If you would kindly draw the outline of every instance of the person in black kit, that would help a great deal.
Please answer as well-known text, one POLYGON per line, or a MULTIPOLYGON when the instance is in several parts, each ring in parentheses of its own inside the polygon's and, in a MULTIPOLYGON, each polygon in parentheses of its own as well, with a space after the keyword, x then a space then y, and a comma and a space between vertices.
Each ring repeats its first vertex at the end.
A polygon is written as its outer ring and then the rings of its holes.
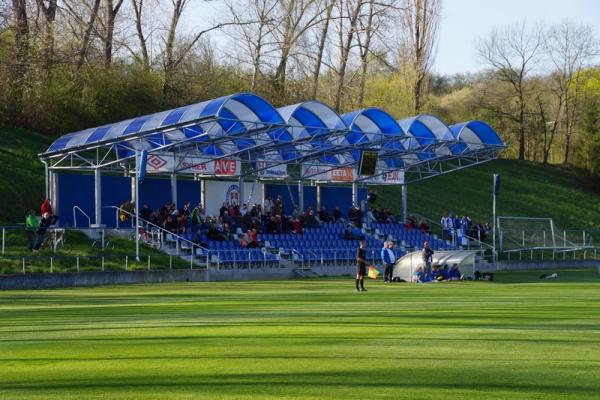
POLYGON ((356 292, 364 291, 368 291, 364 287, 364 277, 366 274, 367 261, 366 260, 366 243, 364 239, 360 239, 360 244, 356 254, 357 265, 356 286, 356 292))

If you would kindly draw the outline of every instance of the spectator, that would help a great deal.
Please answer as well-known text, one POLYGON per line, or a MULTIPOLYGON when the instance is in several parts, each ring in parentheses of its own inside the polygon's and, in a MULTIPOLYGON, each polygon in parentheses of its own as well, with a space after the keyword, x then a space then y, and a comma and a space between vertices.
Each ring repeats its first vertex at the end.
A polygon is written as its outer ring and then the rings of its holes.
POLYGON ((273 210, 273 201, 272 201, 271 197, 267 196, 265 199, 263 206, 264 212, 266 214, 270 214, 273 210))
POLYGON ((416 223, 414 217, 411 215, 409 215, 405 224, 405 228, 408 229, 414 229, 416 223))
POLYGON ((395 255, 392 249, 393 243, 390 241, 386 241, 381 251, 381 258, 383 262, 385 267, 384 272, 384 283, 391 283, 392 281, 393 268, 395 261, 395 255))
POLYGON ((423 249, 421 254, 423 263, 425 268, 424 269, 424 273, 426 277, 430 275, 431 273, 432 255, 433 257, 434 251, 430 248, 430 244, 428 240, 425 240, 424 243, 423 249))
POLYGON ((450 270, 449 273, 449 280, 460 280, 462 276, 462 275, 459 269, 458 264, 454 264, 450 270))
POLYGON ((43 215, 47 213, 52 214, 53 214, 53 210, 50 202, 48 198, 45 198, 41 205, 41 211, 40 215, 43 215))
POLYGON ((419 226, 419 230, 424 233, 429 233, 430 229, 430 228, 427 222, 424 219, 420 221, 419 226))
POLYGON ((322 206, 321 209, 318 214, 319 218, 322 223, 327 223, 332 222, 329 214, 327 211, 325 206, 322 206))
POLYGON ((334 222, 343 222, 343 216, 339 206, 337 206, 334 208, 333 215, 334 222))
POLYGON ((141 209, 140 212, 140 216, 143 220, 148 221, 150 221, 150 219, 152 212, 147 204, 144 204, 141 209))
POLYGON ((240 241, 241 247, 249 249, 256 248, 258 247, 258 243, 256 242, 254 238, 251 230, 247 230, 247 231, 242 237, 240 241))
POLYGON ((304 229, 299 219, 297 218, 293 220, 293 229, 294 233, 298 234, 302 234, 304 233, 304 229))
POLYGON ((36 215, 35 210, 31 209, 26 217, 25 228, 28 243, 28 247, 29 251, 33 251, 35 244, 35 233, 38 227, 38 219, 36 215))
POLYGON ((224 214, 224 213, 229 211, 228 203, 224 202, 219 210, 219 215, 221 218, 224 214))
POLYGON ((36 242, 33 248, 33 251, 38 251, 42 245, 44 241, 45 233, 49 227, 57 222, 58 218, 47 211, 42 217, 39 222, 37 230, 36 229, 37 238, 36 242))
POLYGON ((189 217, 191 213, 191 206, 189 201, 186 201, 183 206, 181 210, 179 212, 180 215, 184 215, 189 217))

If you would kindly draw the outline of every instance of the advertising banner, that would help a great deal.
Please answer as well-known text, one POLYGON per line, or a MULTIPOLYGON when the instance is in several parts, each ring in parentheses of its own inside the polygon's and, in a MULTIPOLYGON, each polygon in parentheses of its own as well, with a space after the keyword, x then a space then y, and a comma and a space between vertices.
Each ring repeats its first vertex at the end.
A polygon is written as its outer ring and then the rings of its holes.
POLYGON ((258 170, 258 175, 263 177, 282 178, 287 177, 287 168, 286 164, 278 164, 270 163, 264 160, 256 160, 256 167, 259 171, 258 170))
POLYGON ((152 154, 147 156, 146 169, 146 173, 172 172, 176 169, 178 173, 184 173, 215 176, 237 176, 241 171, 241 161, 234 159, 221 159, 211 160, 199 157, 187 156, 176 156, 169 154, 152 154))
POLYGON ((343 167, 332 169, 332 167, 325 166, 309 165, 302 165, 302 176, 309 179, 336 182, 350 182, 350 183, 354 181, 355 173, 354 169, 350 167, 343 167))

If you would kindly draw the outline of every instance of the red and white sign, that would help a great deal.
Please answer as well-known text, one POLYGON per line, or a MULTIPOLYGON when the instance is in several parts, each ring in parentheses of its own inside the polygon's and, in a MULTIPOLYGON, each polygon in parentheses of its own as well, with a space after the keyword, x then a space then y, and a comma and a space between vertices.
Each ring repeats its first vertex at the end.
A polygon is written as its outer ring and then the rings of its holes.
POLYGON ((212 160, 199 157, 187 156, 176 156, 169 154, 153 154, 148 156, 147 163, 147 173, 171 172, 176 171, 179 173, 186 173, 203 175, 222 176, 237 176, 241 171, 241 161, 234 159, 220 159, 212 160))
POLYGON ((354 182, 355 173, 354 169, 350 167, 342 167, 333 169, 330 167, 325 166, 309 165, 302 165, 302 176, 308 178, 308 179, 319 180, 334 182, 354 182))

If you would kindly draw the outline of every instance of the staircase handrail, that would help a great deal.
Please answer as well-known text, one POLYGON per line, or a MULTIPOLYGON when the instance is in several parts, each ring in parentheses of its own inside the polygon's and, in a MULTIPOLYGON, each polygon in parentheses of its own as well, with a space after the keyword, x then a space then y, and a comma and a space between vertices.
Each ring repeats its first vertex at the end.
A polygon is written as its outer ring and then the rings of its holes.
POLYGON ((74 228, 77 228, 77 224, 76 211, 78 211, 86 217, 88 221, 88 227, 91 228, 91 219, 88 214, 84 211, 78 206, 77 205, 73 207, 73 216, 74 228))
MULTIPOLYGON (((196 248, 200 248, 208 251, 209 249, 202 246, 194 242, 180 236, 166 229, 155 224, 140 217, 139 219, 148 225, 158 229, 160 231, 166 233, 164 234, 169 234, 176 238, 176 239, 190 244, 192 249, 196 248)), ((111 208, 117 210, 118 212, 122 212, 131 217, 135 219, 136 215, 128 211, 116 206, 106 206, 103 208, 111 208)))

